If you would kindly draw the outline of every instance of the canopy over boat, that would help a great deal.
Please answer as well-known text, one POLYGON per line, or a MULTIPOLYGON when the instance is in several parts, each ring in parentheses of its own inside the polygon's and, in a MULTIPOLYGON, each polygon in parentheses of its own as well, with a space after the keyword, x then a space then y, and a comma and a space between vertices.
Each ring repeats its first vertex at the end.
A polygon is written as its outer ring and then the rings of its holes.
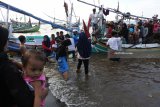
POLYGON ((42 22, 48 24, 52 25, 53 27, 61 29, 67 31, 73 31, 70 29, 68 29, 64 27, 51 22, 38 17, 33 15, 33 14, 27 12, 23 10, 19 9, 15 7, 5 3, 1 1, 0 2, 0 7, 2 7, 13 11, 16 12, 29 16, 42 22))

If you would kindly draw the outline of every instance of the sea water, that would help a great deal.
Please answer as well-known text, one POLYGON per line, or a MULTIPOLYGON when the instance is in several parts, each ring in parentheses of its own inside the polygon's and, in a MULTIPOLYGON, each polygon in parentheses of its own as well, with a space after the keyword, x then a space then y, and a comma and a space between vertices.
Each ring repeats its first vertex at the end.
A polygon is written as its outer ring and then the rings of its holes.
POLYGON ((143 59, 145 58, 139 59, 123 59, 119 62, 111 62, 107 60, 107 54, 93 54, 90 60, 89 71, 89 77, 85 77, 84 69, 82 65, 81 74, 77 74, 76 71, 77 61, 72 59, 68 59, 69 65, 70 66, 69 73, 69 79, 67 82, 63 80, 62 76, 60 74, 57 70, 57 64, 50 65, 45 69, 48 73, 46 75, 50 77, 49 81, 50 85, 50 89, 54 96, 55 96, 62 101, 66 103, 68 107, 159 107, 160 101, 159 103, 160 95, 159 97, 160 92, 159 87, 160 89, 160 81, 159 77, 160 71, 160 59, 143 59))

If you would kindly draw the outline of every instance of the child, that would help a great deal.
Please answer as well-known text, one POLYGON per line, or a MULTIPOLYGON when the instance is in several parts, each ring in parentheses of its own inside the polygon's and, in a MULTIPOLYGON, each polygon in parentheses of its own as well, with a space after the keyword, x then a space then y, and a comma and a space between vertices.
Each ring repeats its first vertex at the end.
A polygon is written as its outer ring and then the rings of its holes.
POLYGON ((47 95, 48 91, 49 90, 45 87, 46 79, 44 73, 43 75, 43 70, 45 63, 45 59, 44 55, 40 52, 35 50, 29 50, 28 52, 27 50, 25 54, 24 54, 22 62, 23 66, 24 75, 24 79, 32 91, 34 91, 35 95, 35 100, 34 107, 43 107, 44 105, 44 100, 47 95))
POLYGON ((18 37, 18 38, 20 42, 20 51, 22 57, 27 49, 25 45, 26 40, 25 36, 21 35, 18 37))
POLYGON ((51 46, 52 50, 53 50, 51 55, 50 58, 55 58, 56 54, 55 52, 57 47, 57 44, 55 39, 55 35, 53 34, 51 34, 51 46))
POLYGON ((118 33, 116 31, 112 31, 112 37, 108 39, 107 44, 107 46, 109 46, 108 58, 113 61, 121 61, 119 60, 121 59, 116 57, 115 52, 119 51, 121 49, 122 41, 121 43, 121 39, 122 38, 118 37, 118 33))
POLYGON ((67 51, 66 53, 67 46, 71 45, 71 42, 68 38, 66 41, 65 39, 57 49, 56 55, 56 59, 58 62, 59 69, 60 73, 62 73, 64 80, 68 80, 68 72, 67 72, 69 68, 68 66, 67 59, 67 51))

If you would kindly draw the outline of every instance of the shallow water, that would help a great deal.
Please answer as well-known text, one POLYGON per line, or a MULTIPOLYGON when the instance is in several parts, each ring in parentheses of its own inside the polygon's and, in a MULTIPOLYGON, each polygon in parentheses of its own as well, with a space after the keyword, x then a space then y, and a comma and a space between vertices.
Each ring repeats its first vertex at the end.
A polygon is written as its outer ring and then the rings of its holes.
POLYGON ((73 61, 72 59, 69 59, 70 70, 69 71, 70 77, 69 81, 65 82, 57 70, 57 64, 49 64, 45 70, 47 72, 47 76, 51 78, 49 80, 51 92, 59 99, 67 104, 68 107, 159 107, 160 103, 159 101, 160 99, 160 60, 158 59, 122 59, 121 62, 111 62, 107 60, 107 54, 93 54, 90 63, 89 76, 90 77, 86 78, 84 73, 83 66, 81 69, 81 73, 79 74, 75 73, 77 61, 73 61))

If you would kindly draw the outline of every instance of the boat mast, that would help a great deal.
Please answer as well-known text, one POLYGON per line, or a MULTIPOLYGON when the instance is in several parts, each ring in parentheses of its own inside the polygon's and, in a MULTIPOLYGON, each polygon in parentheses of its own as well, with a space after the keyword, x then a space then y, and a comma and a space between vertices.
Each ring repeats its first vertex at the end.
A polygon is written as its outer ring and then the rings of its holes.
POLYGON ((119 18, 118 17, 119 5, 119 0, 118 2, 117 9, 116 18, 116 22, 118 22, 119 18))
POLYGON ((72 25, 72 19, 73 7, 73 2, 71 5, 71 12, 69 18, 69 29, 71 29, 72 25))
MULTIPOLYGON (((76 14, 74 10, 74 7, 72 10, 74 14, 76 21, 77 23, 78 20, 76 14)), ((71 5, 72 5, 74 4, 70 1, 72 0, 69 0, 71 5)))
POLYGON ((6 23, 6 27, 8 30, 9 26, 9 21, 8 23, 9 15, 9 5, 7 9, 7 14, 6 23))
POLYGON ((0 7, 1 14, 4 21, 5 21, 5 18, 2 12, 1 8, 0 7))

